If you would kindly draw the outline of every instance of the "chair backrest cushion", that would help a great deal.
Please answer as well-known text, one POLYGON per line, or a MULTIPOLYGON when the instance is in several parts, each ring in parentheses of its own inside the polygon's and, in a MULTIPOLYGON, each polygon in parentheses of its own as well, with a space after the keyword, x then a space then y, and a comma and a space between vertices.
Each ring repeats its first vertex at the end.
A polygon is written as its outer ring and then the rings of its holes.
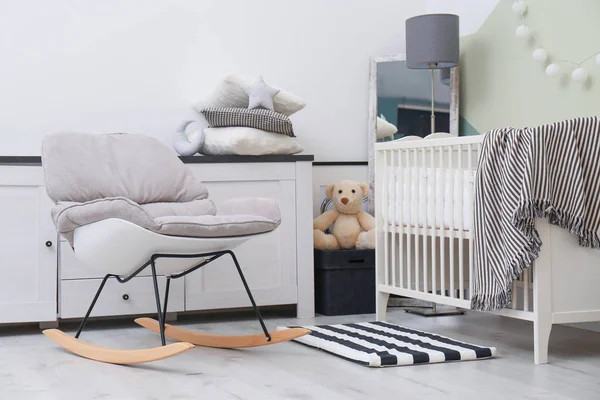
POLYGON ((84 202, 104 198, 123 197, 139 204, 163 202, 184 202, 208 198, 208 192, 204 184, 194 177, 192 173, 171 150, 154 138, 137 134, 106 134, 56 133, 48 135, 44 138, 42 149, 42 162, 48 195, 55 202, 84 202))

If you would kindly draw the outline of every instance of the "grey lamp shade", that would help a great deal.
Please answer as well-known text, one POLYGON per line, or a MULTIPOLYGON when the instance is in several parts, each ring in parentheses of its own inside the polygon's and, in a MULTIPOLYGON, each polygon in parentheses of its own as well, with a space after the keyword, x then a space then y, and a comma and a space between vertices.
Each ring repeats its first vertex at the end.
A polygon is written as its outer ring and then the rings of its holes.
POLYGON ((431 69, 450 68, 459 64, 459 16, 451 14, 427 14, 410 18, 406 20, 406 57, 407 67, 413 69, 431 69))

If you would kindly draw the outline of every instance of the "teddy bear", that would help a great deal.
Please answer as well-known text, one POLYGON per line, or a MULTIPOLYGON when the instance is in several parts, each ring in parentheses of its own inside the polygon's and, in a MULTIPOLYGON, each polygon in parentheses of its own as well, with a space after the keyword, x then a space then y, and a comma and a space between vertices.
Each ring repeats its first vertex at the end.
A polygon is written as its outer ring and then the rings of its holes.
POLYGON ((346 180, 337 183, 328 185, 326 189, 326 194, 332 201, 335 209, 327 211, 313 220, 313 230, 314 248, 320 250, 355 249, 375 249, 375 221, 374 217, 361 210, 363 199, 369 193, 369 186, 365 183, 346 180), (323 232, 333 224, 332 234, 323 232))

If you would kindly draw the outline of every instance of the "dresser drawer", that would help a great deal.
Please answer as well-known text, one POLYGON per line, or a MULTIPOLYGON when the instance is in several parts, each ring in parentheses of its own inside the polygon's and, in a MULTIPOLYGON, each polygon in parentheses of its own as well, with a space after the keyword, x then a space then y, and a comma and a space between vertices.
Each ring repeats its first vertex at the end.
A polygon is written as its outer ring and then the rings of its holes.
MULTIPOLYGON (((95 306, 91 316, 107 316, 156 313, 156 304, 152 277, 136 277, 123 285, 113 278, 108 280, 95 306)), ((100 284, 103 279, 83 279, 79 280, 61 280, 60 303, 60 318, 78 318, 84 316, 100 284)), ((168 312, 178 312, 184 310, 184 279, 171 280, 168 304, 168 312)), ((166 278, 161 276, 158 280, 161 304, 164 300, 166 278)))

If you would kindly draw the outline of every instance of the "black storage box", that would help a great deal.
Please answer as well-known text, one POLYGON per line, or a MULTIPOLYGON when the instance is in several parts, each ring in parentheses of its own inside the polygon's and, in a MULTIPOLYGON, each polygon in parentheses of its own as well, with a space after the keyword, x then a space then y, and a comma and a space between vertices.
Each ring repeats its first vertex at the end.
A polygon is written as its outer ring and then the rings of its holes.
POLYGON ((317 313, 324 315, 335 315, 366 314, 375 312, 375 250, 342 250, 324 251, 314 249, 315 280, 315 308, 317 313))

